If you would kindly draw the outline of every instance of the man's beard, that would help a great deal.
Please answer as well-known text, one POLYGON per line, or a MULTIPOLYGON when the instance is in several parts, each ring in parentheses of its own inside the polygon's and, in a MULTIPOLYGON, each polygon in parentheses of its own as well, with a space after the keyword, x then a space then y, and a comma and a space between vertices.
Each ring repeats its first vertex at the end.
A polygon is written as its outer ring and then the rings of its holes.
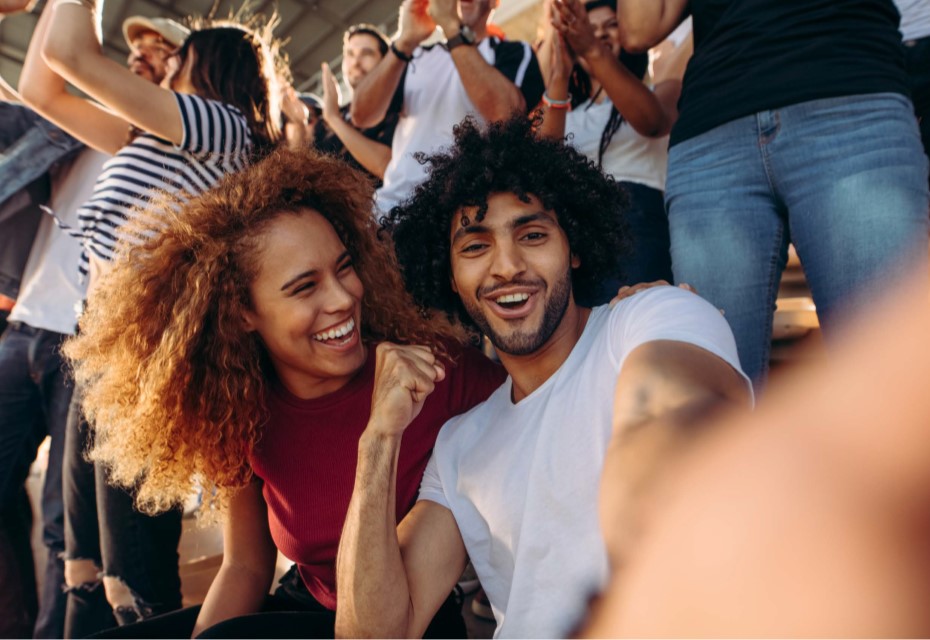
MULTIPOLYGON (((546 344, 559 325, 568 307, 572 292, 570 269, 553 285, 550 296, 546 299, 542 319, 538 328, 532 332, 518 330, 502 335, 494 331, 478 302, 462 301, 468 314, 484 335, 486 335, 497 350, 510 355, 519 356, 532 354, 546 344)), ((509 286, 530 283, 514 281, 504 285, 509 286)))

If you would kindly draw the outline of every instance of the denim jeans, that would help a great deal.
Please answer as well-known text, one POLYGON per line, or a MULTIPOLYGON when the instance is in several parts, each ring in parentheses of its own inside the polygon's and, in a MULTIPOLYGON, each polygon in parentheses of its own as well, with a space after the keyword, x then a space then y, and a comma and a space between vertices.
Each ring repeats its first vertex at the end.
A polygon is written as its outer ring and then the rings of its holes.
POLYGON ((52 166, 69 157, 83 147, 81 143, 58 127, 24 106, 10 103, 0 102, 0 184, 0 203, 49 171, 52 166))
POLYGON ((898 94, 875 94, 812 101, 740 118, 671 147, 666 195, 675 281, 693 284, 702 296, 724 311, 735 335, 743 370, 760 386, 767 372, 775 301, 789 241, 793 242, 801 259, 826 338, 830 341, 836 324, 869 296, 912 274, 926 274, 929 221, 928 166, 910 101, 898 94))
POLYGON ((64 580, 61 555, 64 550, 64 519, 62 489, 62 462, 64 447, 64 433, 72 386, 62 361, 59 347, 66 336, 13 321, 0 339, 0 493, 3 510, 16 500, 41 439, 47 434, 52 438, 42 499, 43 542, 48 550, 43 590, 35 633, 38 637, 60 637, 63 632, 65 601, 62 591, 64 580))
POLYGON ((671 266, 669 228, 662 192, 642 184, 624 181, 620 183, 627 191, 630 201, 630 206, 625 218, 631 245, 630 252, 621 263, 619 276, 607 276, 600 285, 598 294, 592 299, 579 298, 578 302, 585 306, 595 306, 608 303, 615 296, 620 286, 659 280, 673 281, 671 266))
POLYGON ((73 560, 91 560, 101 571, 97 581, 69 587, 65 628, 65 637, 84 637, 118 624, 123 625, 180 608, 181 596, 177 547, 181 532, 181 509, 149 517, 135 510, 131 492, 109 485, 105 468, 87 461, 84 455, 90 444, 91 434, 81 412, 80 393, 76 392, 72 400, 67 423, 64 474, 66 558, 73 560), (107 601, 102 582, 103 576, 111 576, 123 582, 132 593, 134 605, 112 608, 107 601))

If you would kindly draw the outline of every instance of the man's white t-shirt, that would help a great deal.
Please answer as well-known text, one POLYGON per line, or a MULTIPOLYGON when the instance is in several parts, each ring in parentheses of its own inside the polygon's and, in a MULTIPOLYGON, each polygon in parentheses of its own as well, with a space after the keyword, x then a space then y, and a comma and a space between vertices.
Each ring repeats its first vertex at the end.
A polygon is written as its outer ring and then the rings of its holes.
POLYGON ((608 562, 598 518, 597 506, 602 466, 611 434, 615 384, 626 357, 638 346, 657 339, 692 343, 723 359, 742 375, 732 332, 718 310, 698 296, 674 287, 657 287, 628 298, 611 308, 604 306, 593 309, 581 337, 564 363, 545 383, 517 404, 512 403, 510 378, 483 403, 443 426, 422 482, 419 499, 433 501, 451 510, 498 623, 494 637, 565 637, 584 614, 589 597, 601 591, 608 576, 608 562))
MULTIPOLYGON (((57 226, 52 215, 43 215, 23 276, 21 289, 14 308, 10 315, 10 320, 24 323, 33 327, 72 336, 76 329, 79 305, 84 300, 87 284, 81 277, 78 269, 83 248, 79 240, 57 226)), ((78 209, 91 197, 95 182, 109 156, 89 148, 81 151, 69 166, 64 169, 54 178, 50 205, 63 225, 78 227, 78 209)))

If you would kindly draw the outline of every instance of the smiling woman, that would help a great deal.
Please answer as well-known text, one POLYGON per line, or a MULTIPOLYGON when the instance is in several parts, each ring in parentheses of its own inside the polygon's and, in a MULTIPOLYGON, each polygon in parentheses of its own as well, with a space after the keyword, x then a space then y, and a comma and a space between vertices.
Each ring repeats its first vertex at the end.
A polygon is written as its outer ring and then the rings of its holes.
MULTIPOLYGON (((226 514, 224 562, 202 608, 186 610, 117 630, 119 637, 188 635, 227 620, 217 634, 332 637, 336 598, 334 565, 337 545, 353 488, 359 438, 368 422, 381 352, 375 357, 374 346, 387 341, 409 345, 391 347, 432 372, 434 387, 404 439, 398 466, 397 517, 412 508, 430 451, 442 423, 485 399, 504 379, 501 370, 476 351, 459 347, 460 333, 443 319, 421 315, 404 289, 390 245, 378 238, 371 215, 372 187, 365 177, 335 158, 279 148, 266 159, 186 203, 161 201, 165 222, 135 221, 131 232, 151 240, 123 251, 92 297, 78 337, 65 347, 86 390, 85 409, 96 421, 97 435, 93 457, 111 467, 113 480, 137 487, 137 506, 149 512, 164 511, 182 502, 197 478, 204 485, 208 511, 226 514), (278 549, 297 564, 275 596, 268 596, 278 549), (304 612, 306 616, 269 620, 270 612, 246 621, 229 618, 266 610, 304 612)), ((465 631, 452 600, 435 620, 434 635, 459 638, 465 631)))

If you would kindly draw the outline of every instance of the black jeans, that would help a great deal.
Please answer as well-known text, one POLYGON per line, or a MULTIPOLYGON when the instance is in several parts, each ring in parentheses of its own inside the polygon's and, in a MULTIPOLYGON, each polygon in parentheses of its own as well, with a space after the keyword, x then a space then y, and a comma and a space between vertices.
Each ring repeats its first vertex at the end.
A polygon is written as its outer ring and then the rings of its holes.
POLYGON ((181 608, 181 596, 177 549, 181 531, 181 511, 177 510, 151 517, 134 510, 132 493, 108 484, 106 469, 85 459, 91 436, 80 406, 80 393, 76 392, 71 404, 66 431, 64 477, 66 559, 90 560, 102 569, 102 575, 115 577, 124 583, 133 594, 134 606, 112 608, 107 601, 101 579, 69 587, 64 637, 84 637, 118 624, 123 625, 181 608))
MULTIPOLYGON (((198 638, 334 638, 335 613, 317 602, 303 584, 295 565, 281 578, 280 585, 273 595, 267 596, 259 613, 233 618, 210 627, 199 634, 198 638)), ((190 638, 201 609, 199 605, 149 619, 139 623, 110 630, 91 636, 97 638, 190 638)), ((434 618, 425 634, 424 638, 466 638, 466 628, 461 614, 462 602, 451 594, 434 618)))
MULTIPOLYGON (((38 446, 47 434, 51 439, 46 475, 41 498, 42 540, 48 551, 44 573, 43 586, 35 628, 29 635, 54 638, 62 635, 65 608, 63 562, 60 556, 64 550, 64 518, 62 488, 62 465, 66 419, 72 392, 72 384, 63 364, 60 348, 65 335, 12 321, 0 340, 0 512, 13 514, 38 446)), ((20 554, 21 574, 33 576, 31 548, 27 545, 20 554)), ((19 535, 10 529, 24 521, 0 516, 0 525, 13 540, 19 535)), ((4 588, 19 589, 29 581, 25 582, 3 580, 4 588)), ((0 615, 13 615, 0 610, 0 615)), ((29 540, 28 529, 24 539, 29 540)))

